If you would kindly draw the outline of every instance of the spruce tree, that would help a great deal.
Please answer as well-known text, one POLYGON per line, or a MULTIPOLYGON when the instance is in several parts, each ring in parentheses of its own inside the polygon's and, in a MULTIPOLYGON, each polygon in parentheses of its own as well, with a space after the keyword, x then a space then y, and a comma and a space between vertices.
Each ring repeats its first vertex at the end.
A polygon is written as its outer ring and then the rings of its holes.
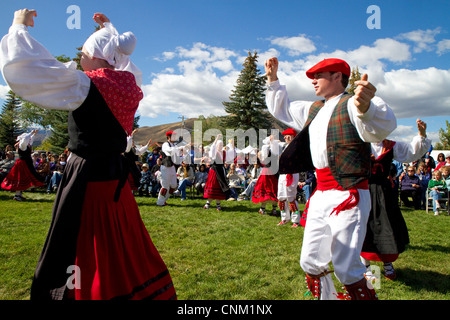
POLYGON ((351 74, 349 80, 349 86, 347 90, 348 93, 353 95, 356 88, 355 82, 360 80, 361 78, 361 74, 358 67, 355 68, 357 69, 352 69, 351 74))
POLYGON ((20 120, 18 116, 21 106, 21 102, 19 98, 10 90, 7 95, 7 97, 0 113, 0 145, 2 149, 7 145, 14 145, 16 141, 17 136, 23 133, 23 130, 20 124, 20 120))
POLYGON ((265 101, 265 85, 266 81, 265 77, 261 75, 257 67, 257 52, 252 53, 248 51, 248 56, 245 60, 242 70, 237 80, 237 83, 229 98, 230 101, 223 102, 226 111, 229 115, 223 118, 222 124, 225 128, 234 129, 240 129, 247 130, 253 127, 258 134, 260 129, 267 129, 271 128, 270 116, 265 101))

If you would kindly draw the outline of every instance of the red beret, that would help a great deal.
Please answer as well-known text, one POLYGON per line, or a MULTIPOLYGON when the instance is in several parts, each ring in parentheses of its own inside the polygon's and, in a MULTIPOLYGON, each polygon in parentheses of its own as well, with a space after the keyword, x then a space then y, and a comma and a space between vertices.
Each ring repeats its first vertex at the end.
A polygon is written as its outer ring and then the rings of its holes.
POLYGON ((307 71, 306 72, 307 77, 311 79, 314 79, 314 75, 315 73, 331 71, 336 72, 341 72, 349 77, 350 77, 351 71, 350 67, 349 66, 345 61, 340 59, 331 58, 329 59, 325 59, 318 63, 307 71))
POLYGON ((296 134, 297 134, 295 130, 291 128, 289 128, 282 132, 282 135, 291 135, 296 136, 296 134))
POLYGON ((166 136, 172 135, 174 132, 175 131, 168 131, 167 133, 166 131, 166 136))

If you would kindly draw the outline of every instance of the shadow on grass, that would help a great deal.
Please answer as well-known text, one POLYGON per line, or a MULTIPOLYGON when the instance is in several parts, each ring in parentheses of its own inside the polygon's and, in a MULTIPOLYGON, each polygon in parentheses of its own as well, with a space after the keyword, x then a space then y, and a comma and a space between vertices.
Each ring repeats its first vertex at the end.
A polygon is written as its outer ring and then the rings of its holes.
POLYGON ((442 294, 447 294, 450 286, 450 276, 432 271, 415 270, 407 268, 403 269, 397 269, 398 277, 395 281, 404 284, 409 287, 413 290, 419 292, 424 290, 429 291, 433 291, 442 294))
MULTIPOLYGON (((25 200, 23 202, 33 203, 34 202, 53 203, 54 201, 54 199, 38 198, 34 198, 33 196, 29 196, 25 194, 24 195, 25 200)), ((5 193, 1 193, 3 194, 0 194, 0 201, 13 201, 14 193, 9 194, 5 193)))
POLYGON ((408 250, 426 251, 433 252, 439 251, 446 254, 450 254, 450 248, 446 246, 432 244, 428 244, 428 245, 421 246, 413 245, 408 245, 408 250))
MULTIPOLYGON (((227 212, 242 212, 257 213, 259 208, 255 210, 254 206, 252 208, 253 203, 249 201, 231 201, 221 200, 220 204, 223 210, 227 212)), ((207 199, 201 197, 180 201, 179 197, 174 198, 170 197, 167 202, 167 208, 174 207, 181 209, 185 208, 202 209, 207 199)), ((153 202, 149 203, 149 199, 154 199, 155 203, 157 198, 146 197, 142 197, 136 196, 135 198, 137 203, 139 207, 143 206, 150 207, 155 207, 156 210, 160 208, 153 202)), ((216 208, 216 200, 210 200, 210 210, 216 208)), ((272 208, 270 204, 269 206, 270 210, 272 208)))

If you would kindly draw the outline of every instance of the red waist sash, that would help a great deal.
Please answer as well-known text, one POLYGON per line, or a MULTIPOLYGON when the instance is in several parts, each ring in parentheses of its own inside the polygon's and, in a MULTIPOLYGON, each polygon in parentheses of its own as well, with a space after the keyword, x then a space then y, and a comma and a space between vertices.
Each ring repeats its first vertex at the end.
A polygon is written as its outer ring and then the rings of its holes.
POLYGON ((336 207, 333 210, 330 215, 334 213, 338 214, 342 211, 351 209, 358 205, 359 201, 359 194, 357 189, 363 189, 368 190, 368 181, 367 179, 347 190, 340 186, 338 182, 333 177, 329 168, 322 169, 316 169, 317 179, 317 186, 316 190, 323 191, 331 190, 348 191, 350 192, 349 197, 336 207))

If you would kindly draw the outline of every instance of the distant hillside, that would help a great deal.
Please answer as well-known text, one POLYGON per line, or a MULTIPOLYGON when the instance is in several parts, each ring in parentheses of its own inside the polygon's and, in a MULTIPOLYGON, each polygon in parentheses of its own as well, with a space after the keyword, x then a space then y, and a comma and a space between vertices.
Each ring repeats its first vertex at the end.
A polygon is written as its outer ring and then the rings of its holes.
MULTIPOLYGON (((156 142, 161 145, 167 140, 165 135, 167 131, 171 131, 182 128, 182 122, 172 123, 161 125, 149 127, 149 126, 144 127, 140 127, 134 137, 135 145, 143 145, 147 143, 149 139, 152 139, 152 143, 156 142)), ((272 117, 271 118, 274 129, 279 129, 280 133, 287 129, 287 126, 272 117)), ((193 131, 194 123, 199 118, 193 118, 184 120, 185 129, 191 132, 193 131)), ((223 135, 226 131, 222 128, 217 128, 223 131, 223 135)))

